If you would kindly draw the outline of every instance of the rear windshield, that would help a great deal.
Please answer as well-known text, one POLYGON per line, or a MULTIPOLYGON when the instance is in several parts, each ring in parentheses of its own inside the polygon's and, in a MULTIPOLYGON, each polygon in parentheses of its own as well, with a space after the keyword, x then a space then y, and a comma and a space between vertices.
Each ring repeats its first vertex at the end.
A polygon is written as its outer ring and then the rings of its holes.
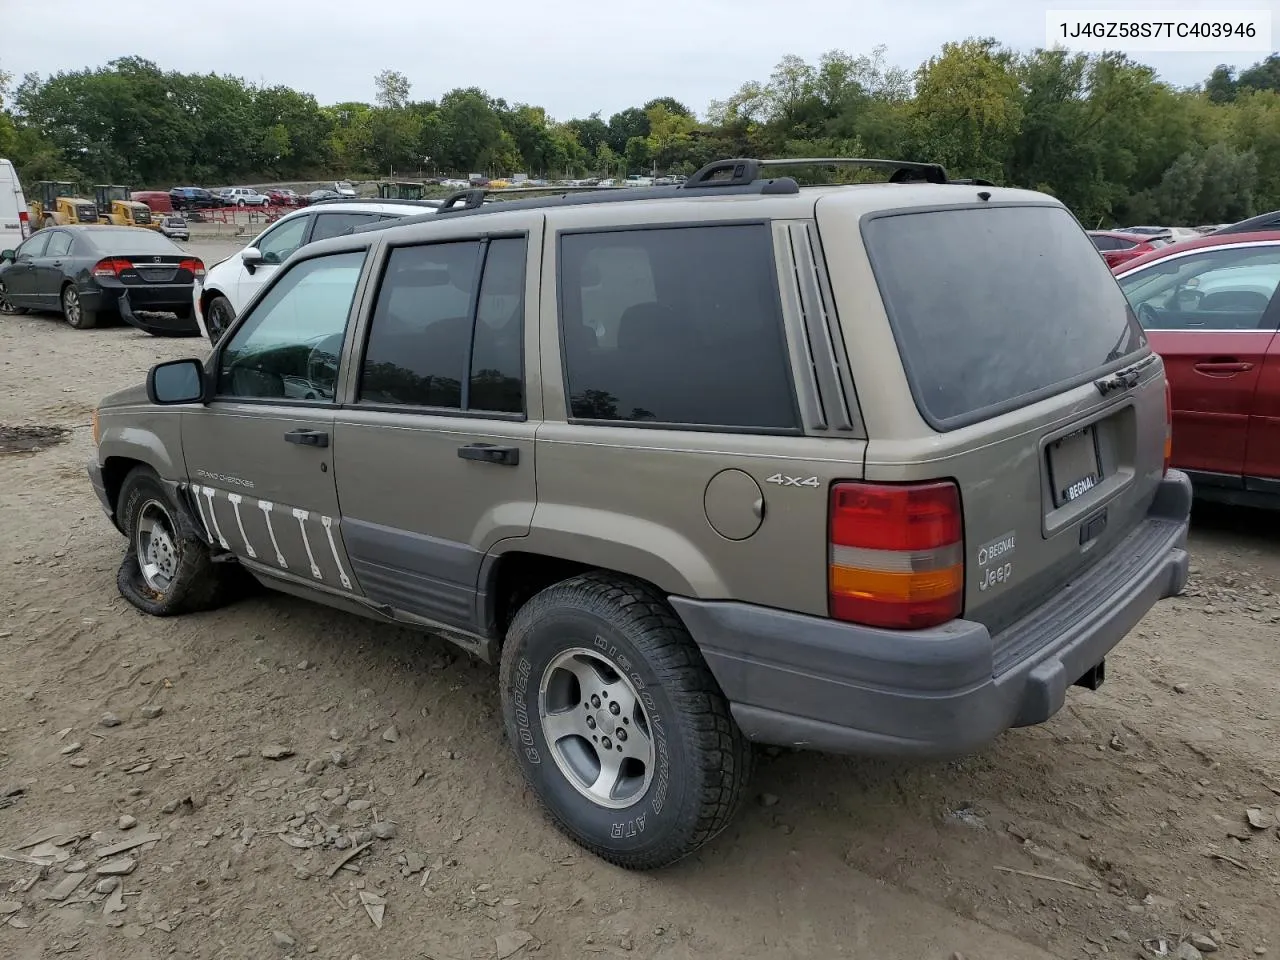
POLYGON ((865 242, 917 405, 934 429, 952 429, 1035 401, 1079 384, 1106 366, 1145 347, 1145 337, 1127 301, 1090 239, 1067 210, 1054 206, 1013 206, 920 212, 872 218, 863 225, 865 242))
POLYGON ((94 228, 82 236, 91 239, 93 246, 104 252, 127 254, 147 254, 170 255, 181 253, 182 249, 160 233, 150 230, 135 228, 94 228))

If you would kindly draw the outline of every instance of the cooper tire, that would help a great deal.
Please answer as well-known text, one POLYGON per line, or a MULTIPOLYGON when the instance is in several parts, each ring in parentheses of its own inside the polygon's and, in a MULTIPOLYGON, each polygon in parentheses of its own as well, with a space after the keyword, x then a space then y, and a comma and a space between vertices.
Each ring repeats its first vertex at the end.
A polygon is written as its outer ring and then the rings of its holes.
POLYGON ((141 466, 131 471, 123 482, 117 503, 122 526, 128 539, 128 549, 117 573, 117 586, 122 596, 138 609, 152 616, 165 617, 212 609, 225 603, 232 576, 227 564, 215 564, 188 510, 170 496, 165 486, 149 467, 141 466), (144 526, 151 527, 151 532, 139 534, 144 526))
POLYGON ((521 607, 509 629, 501 658, 500 685, 506 731, 526 780, 557 827, 578 844, 616 866, 637 870, 660 869, 689 855, 721 833, 738 810, 750 775, 752 749, 730 714, 728 703, 685 628, 660 595, 645 585, 602 574, 586 574, 552 585, 521 607), (631 712, 628 697, 635 696, 637 710, 631 712), (651 770, 638 758, 647 752, 651 770))

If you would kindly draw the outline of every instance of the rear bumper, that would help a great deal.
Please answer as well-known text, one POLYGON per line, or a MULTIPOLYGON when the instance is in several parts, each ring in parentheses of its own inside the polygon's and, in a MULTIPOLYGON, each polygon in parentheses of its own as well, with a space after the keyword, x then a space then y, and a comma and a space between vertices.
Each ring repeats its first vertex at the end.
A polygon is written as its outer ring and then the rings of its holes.
POLYGON ((126 323, 152 335, 161 336, 187 336, 197 334, 201 331, 192 314, 192 284, 161 285, 157 284, 149 287, 104 287, 98 295, 96 308, 115 310, 126 323))
POLYGON ((961 620, 937 628, 911 632, 882 630, 740 603, 670 598, 729 700, 737 723, 751 740, 832 752, 927 757, 955 757, 983 747, 1011 727, 1042 723, 1063 707, 1067 689, 1102 660, 1159 600, 1181 593, 1188 575, 1187 532, 1192 497, 1189 479, 1179 471, 1169 471, 1144 522, 1090 570, 994 639, 982 624, 961 620), (1013 646, 1027 653, 997 672, 996 650, 1013 646))

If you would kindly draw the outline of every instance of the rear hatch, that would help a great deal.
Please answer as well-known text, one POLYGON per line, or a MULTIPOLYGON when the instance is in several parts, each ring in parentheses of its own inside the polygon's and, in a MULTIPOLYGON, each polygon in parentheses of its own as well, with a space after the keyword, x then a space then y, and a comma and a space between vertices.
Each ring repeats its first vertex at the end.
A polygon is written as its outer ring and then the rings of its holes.
MULTIPOLYGON (((868 308, 853 315, 842 306, 841 318, 869 435, 864 470, 868 482, 952 480, 958 487, 963 518, 963 617, 983 623, 995 634, 1040 605, 1127 539, 1123 553, 1133 559, 1141 548, 1134 540, 1164 471, 1167 394, 1163 369, 1102 258, 1072 215, 1059 205, 1024 198, 973 202, 966 190, 962 206, 910 208, 862 216, 858 228, 831 222, 850 213, 823 199, 816 204, 819 229, 843 245, 863 241, 866 256, 843 278, 835 265, 854 250, 826 251, 836 290, 868 308), (872 282, 857 285, 858 273, 872 282)), ((997 671, 1022 653, 1014 636, 998 640, 997 671)), ((1003 197, 1034 198, 1032 194, 1009 191, 1003 197)))

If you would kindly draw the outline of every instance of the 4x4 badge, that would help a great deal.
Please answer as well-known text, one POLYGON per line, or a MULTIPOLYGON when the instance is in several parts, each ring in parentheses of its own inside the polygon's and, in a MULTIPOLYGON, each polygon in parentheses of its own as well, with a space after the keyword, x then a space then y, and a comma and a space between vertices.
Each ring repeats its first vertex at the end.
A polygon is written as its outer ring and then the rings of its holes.
POLYGON ((766 482, 773 483, 782 486, 810 487, 817 488, 821 485, 818 476, 813 476, 806 478, 788 476, 778 473, 766 478, 766 482))

